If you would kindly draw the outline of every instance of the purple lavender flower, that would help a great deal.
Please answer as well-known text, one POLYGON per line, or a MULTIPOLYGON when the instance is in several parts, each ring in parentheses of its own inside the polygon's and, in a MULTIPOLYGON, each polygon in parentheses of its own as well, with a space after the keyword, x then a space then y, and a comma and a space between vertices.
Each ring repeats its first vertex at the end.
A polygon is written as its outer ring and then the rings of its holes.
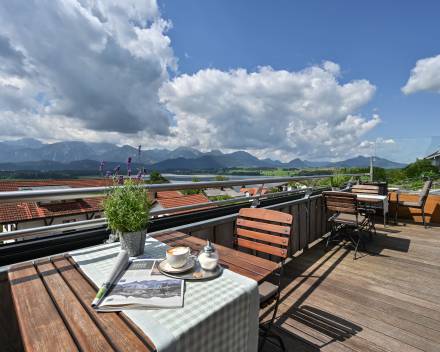
POLYGON ((132 158, 130 157, 128 157, 127 164, 127 172, 128 176, 131 176, 131 164, 132 158))

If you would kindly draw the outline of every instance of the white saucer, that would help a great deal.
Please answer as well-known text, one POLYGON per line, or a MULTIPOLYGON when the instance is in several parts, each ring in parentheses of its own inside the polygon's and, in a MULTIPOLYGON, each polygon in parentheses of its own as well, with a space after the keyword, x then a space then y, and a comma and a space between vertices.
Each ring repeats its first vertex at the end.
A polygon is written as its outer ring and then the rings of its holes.
POLYGON ((159 270, 163 271, 164 272, 172 274, 181 273, 185 272, 193 268, 195 264, 195 260, 193 257, 189 257, 187 263, 183 266, 179 268, 174 268, 168 263, 166 259, 159 263, 159 270))

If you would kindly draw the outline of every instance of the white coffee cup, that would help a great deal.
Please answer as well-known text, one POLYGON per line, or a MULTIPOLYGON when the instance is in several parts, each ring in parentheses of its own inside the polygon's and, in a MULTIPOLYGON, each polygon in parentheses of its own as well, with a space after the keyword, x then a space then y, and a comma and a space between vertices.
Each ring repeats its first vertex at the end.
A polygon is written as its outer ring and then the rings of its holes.
POLYGON ((176 268, 180 268, 184 266, 187 262, 189 258, 190 254, 190 248, 188 247, 181 246, 177 247, 170 248, 166 251, 166 255, 167 261, 171 267, 176 268))

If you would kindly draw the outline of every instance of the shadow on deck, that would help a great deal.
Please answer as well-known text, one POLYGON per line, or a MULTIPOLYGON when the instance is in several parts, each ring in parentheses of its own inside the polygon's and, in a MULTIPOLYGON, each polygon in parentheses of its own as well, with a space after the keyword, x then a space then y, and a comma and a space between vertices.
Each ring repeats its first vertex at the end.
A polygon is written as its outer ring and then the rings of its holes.
MULTIPOLYGON (((276 330, 282 337, 289 351, 440 351, 440 227, 425 228, 412 224, 397 226, 377 226, 378 233, 371 242, 367 242, 367 251, 358 260, 353 260, 353 252, 348 248, 337 246, 326 252, 321 242, 297 257, 287 265, 279 313, 276 322, 276 330)), ((268 344, 264 351, 278 351, 275 347, 268 344)))

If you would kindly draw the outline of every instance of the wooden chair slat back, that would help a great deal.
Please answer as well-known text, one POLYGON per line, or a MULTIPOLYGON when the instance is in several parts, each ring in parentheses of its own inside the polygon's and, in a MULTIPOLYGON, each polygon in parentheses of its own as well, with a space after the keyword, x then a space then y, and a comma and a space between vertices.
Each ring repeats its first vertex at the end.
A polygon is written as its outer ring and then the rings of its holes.
POLYGON ((271 235, 254 231, 249 230, 242 228, 237 227, 236 232, 237 236, 242 237, 250 238, 252 239, 256 239, 267 242, 280 245, 287 247, 289 241, 288 237, 284 237, 275 235, 271 235))
POLYGON ((347 192, 328 191, 324 192, 323 191, 324 203, 327 211, 334 212, 339 212, 353 214, 358 214, 358 209, 357 194, 347 192))
POLYGON ((257 230, 261 230, 269 232, 275 232, 275 233, 288 235, 290 232, 290 227, 288 226, 283 226, 252 220, 248 220, 241 217, 237 219, 237 225, 245 227, 252 228, 257 230))
POLYGON ((289 242, 291 233, 293 218, 291 214, 271 210, 255 208, 244 208, 240 210, 236 223, 235 236, 235 246, 245 248, 258 252, 273 255, 283 259, 287 258, 289 242))
POLYGON ((281 223, 284 224, 291 225, 294 217, 290 214, 278 211, 271 210, 267 209, 255 208, 242 208, 239 213, 239 216, 264 220, 281 223))
POLYGON ((420 206, 424 206, 425 203, 429 194, 429 192, 432 186, 432 180, 429 180, 425 182, 423 187, 419 195, 419 201, 418 201, 420 206))
POLYGON ((254 241, 244 239, 240 238, 237 238, 237 246, 255 250, 258 252, 262 252, 280 257, 284 259, 287 257, 287 249, 265 244, 254 241))
POLYGON ((375 185, 367 185, 361 184, 359 185, 353 185, 351 191, 352 193, 361 194, 380 194, 380 187, 375 185))

